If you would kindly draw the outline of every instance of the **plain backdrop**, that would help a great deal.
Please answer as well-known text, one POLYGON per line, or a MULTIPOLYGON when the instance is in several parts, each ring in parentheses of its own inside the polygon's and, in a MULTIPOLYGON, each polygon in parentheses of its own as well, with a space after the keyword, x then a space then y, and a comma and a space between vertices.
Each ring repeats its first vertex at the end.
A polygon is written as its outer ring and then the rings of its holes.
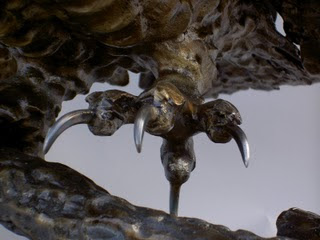
MULTIPOLYGON (((320 95, 320 84, 310 86, 292 87, 281 87, 280 91, 267 92, 250 90, 236 93, 230 96, 223 95, 219 97, 233 103, 241 113, 243 120, 242 128, 246 133, 250 142, 252 156, 249 168, 245 169, 238 149, 234 141, 226 144, 213 144, 204 133, 194 137, 197 160, 197 166, 188 182, 182 186, 179 214, 183 216, 200 218, 215 224, 225 225, 233 230, 242 229, 250 230, 261 236, 270 237, 276 234, 276 218, 283 211, 294 206, 320 214, 320 173, 320 109, 319 105, 320 95)), ((85 125, 78 125, 68 130, 60 136, 46 157, 48 161, 64 163, 87 176, 114 195, 124 198, 133 204, 168 211, 169 186, 164 174, 160 159, 161 138, 145 135, 142 153, 138 154, 134 146, 132 125, 122 126, 112 137, 101 137, 93 136, 85 125)), ((90 92, 110 89, 121 89, 137 95, 142 91, 138 88, 137 75, 131 75, 130 85, 125 88, 119 88, 95 83, 90 92)), ((85 96, 79 96, 72 101, 63 103, 63 110, 60 115, 73 110, 87 108, 87 104, 84 100, 85 96)), ((25 239, 0 227, 0 240, 12 240, 25 239)), ((283 23, 278 21, 279 26, 283 23)))

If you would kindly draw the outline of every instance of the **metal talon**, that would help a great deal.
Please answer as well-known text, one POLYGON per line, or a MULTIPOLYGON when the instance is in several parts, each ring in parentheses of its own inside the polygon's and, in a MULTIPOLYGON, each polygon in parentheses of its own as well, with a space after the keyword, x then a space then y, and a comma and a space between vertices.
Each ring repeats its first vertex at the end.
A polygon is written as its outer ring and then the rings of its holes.
POLYGON ((134 124, 134 139, 137 151, 140 153, 142 148, 143 138, 145 130, 145 129, 152 115, 152 106, 148 105, 147 106, 143 106, 139 111, 136 117, 134 124))
POLYGON ((193 141, 192 137, 187 138, 189 139, 174 141, 168 141, 167 139, 163 139, 163 143, 161 147, 161 156, 162 164, 164 168, 165 175, 170 184, 169 210, 170 214, 174 216, 178 216, 179 199, 181 186, 186 182, 187 182, 191 174, 195 167, 196 163, 196 158, 195 158, 193 141))
POLYGON ((55 141, 64 131, 74 125, 81 124, 88 124, 92 119, 95 114, 96 113, 92 110, 88 109, 81 109, 83 110, 79 110, 73 111, 68 113, 63 116, 57 121, 54 124, 49 130, 46 137, 44 144, 43 151, 45 155, 48 152, 55 141))
POLYGON ((170 198, 169 202, 170 214, 174 216, 176 216, 178 215, 179 199, 180 195, 180 191, 181 185, 174 185, 170 184, 170 198))
POLYGON ((242 159, 245 166, 247 168, 249 164, 250 154, 249 144, 245 133, 244 132, 239 126, 235 125, 236 126, 227 126, 227 130, 232 136, 236 142, 241 153, 242 159))

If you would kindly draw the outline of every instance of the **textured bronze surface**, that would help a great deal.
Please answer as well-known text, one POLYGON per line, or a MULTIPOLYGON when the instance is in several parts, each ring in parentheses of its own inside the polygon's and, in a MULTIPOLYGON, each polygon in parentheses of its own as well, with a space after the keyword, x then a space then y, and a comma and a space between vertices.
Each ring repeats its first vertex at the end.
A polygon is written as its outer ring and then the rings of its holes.
MULTIPOLYGON (((49 163, 39 158, 33 157, 11 149, 0 149, 0 222, 9 229, 19 234, 35 240, 78 239, 112 239, 116 240, 127 239, 144 239, 187 240, 202 239, 225 240, 261 240, 265 239, 243 230, 233 232, 224 226, 214 225, 198 219, 186 218, 175 218, 161 211, 154 210, 135 206, 120 198, 113 196, 95 184, 89 179, 77 172, 59 163, 49 163)), ((307 213, 300 214, 296 221, 297 210, 291 210, 279 216, 278 225, 281 236, 268 239, 272 240, 309 239, 315 240, 320 238, 303 238, 303 236, 318 236, 316 231, 315 224, 319 224, 319 216, 307 213), (291 229, 299 229, 299 238, 292 238, 291 229), (304 222, 308 223, 300 229, 300 225, 304 222), (315 235, 303 235, 311 234, 314 230, 315 235), (293 221, 289 216, 293 215, 293 221)))
POLYGON ((210 140, 217 143, 228 143, 233 137, 238 145, 245 166, 248 167, 250 156, 249 144, 246 136, 242 129, 238 126, 241 122, 241 116, 237 109, 230 103, 224 100, 219 99, 203 104, 195 102, 183 94, 173 86, 167 84, 163 85, 159 84, 156 88, 146 92, 137 97, 122 91, 116 90, 110 90, 103 92, 95 92, 89 95, 86 99, 89 104, 89 109, 82 109, 70 112, 61 117, 52 127, 48 133, 44 146, 44 155, 48 152, 55 141, 63 132, 72 126, 79 124, 87 124, 90 130, 94 135, 105 136, 111 136, 124 124, 134 123, 134 138, 138 152, 141 152, 144 132, 147 131, 151 134, 163 138, 163 143, 161 149, 161 158, 167 180, 170 182, 170 213, 177 215, 180 189, 182 185, 189 179, 191 172, 196 168, 196 159, 193 144, 193 136, 201 132, 206 133, 210 140))
POLYGON ((272 0, 272 3, 283 18, 284 20, 284 29, 287 35, 288 40, 300 45, 301 49, 301 56, 303 65, 306 69, 311 75, 319 75, 320 69, 320 25, 320 1, 305 1, 293 0, 287 1, 279 0, 272 0))
MULTIPOLYGON (((277 0, 256 1, 252 0, 54 0, 1 0, 0 8, 0 146, 12 148, 1 152, 0 219, 3 224, 16 232, 34 239, 60 239, 56 236, 66 236, 70 239, 78 239, 82 233, 93 238, 138 239, 149 238, 180 239, 210 238, 215 239, 261 239, 246 232, 232 233, 222 227, 208 226, 199 220, 177 219, 153 211, 135 207, 117 198, 111 196, 84 177, 61 165, 47 163, 35 157, 42 155, 43 142, 49 126, 53 124, 63 101, 70 100, 78 94, 86 94, 94 82, 103 82, 124 86, 129 82, 128 70, 140 74, 139 85, 146 91, 139 96, 148 104, 161 103, 158 118, 148 125, 147 131, 165 137, 161 159, 166 162, 166 154, 171 152, 182 153, 192 159, 192 133, 184 132, 178 143, 174 138, 181 128, 197 111, 201 113, 198 119, 212 141, 225 142, 230 141, 230 134, 216 125, 215 111, 201 111, 193 106, 209 106, 218 102, 201 105, 205 97, 216 96, 220 93, 230 93, 249 88, 267 90, 278 89, 282 84, 298 85, 318 82, 320 78, 319 1, 277 0), (275 17, 277 12, 284 18, 285 38, 275 30, 275 17), (172 125, 173 113, 182 116, 176 127, 172 125), (153 219, 154 215, 163 217, 164 222, 153 219), (301 45, 301 53, 293 43, 301 45), (126 220, 119 223, 114 218, 126 220), (151 227, 145 230, 144 223, 151 227), (185 231, 176 231, 185 226, 185 231), (62 171, 71 174, 66 177, 62 171)), ((131 113, 121 117, 115 113, 127 107, 125 113, 136 112, 142 106, 136 103, 136 97, 126 93, 109 92, 107 96, 102 93, 95 93, 88 98, 89 103, 96 103, 98 109, 101 99, 110 99, 113 113, 102 111, 89 128, 95 134, 110 135, 123 124, 133 122, 131 113)))
POLYGON ((145 88, 156 87, 159 83, 172 84, 187 96, 194 99, 251 88, 267 90, 275 89, 284 84, 308 84, 319 81, 319 43, 318 1, 284 1, 206 0, 201 1, 155 0, 116 0, 64 1, 2 0, 0 4, 0 110, 2 135, 0 141, 3 146, 16 147, 35 156, 40 154, 45 133, 60 110, 62 101, 69 100, 79 93, 87 93, 94 82, 106 82, 118 85, 126 85, 129 80, 127 70, 142 73, 139 85, 145 88), (276 31, 274 23, 277 10, 284 18, 288 38, 283 37, 276 31), (293 42, 301 44, 303 55, 301 60, 299 53, 293 42), (20 136, 18 140, 11 136, 20 136))
POLYGON ((320 216, 310 212, 304 211, 300 209, 293 208, 289 210, 282 213, 279 217, 277 221, 277 226, 278 230, 277 235, 282 236, 290 237, 299 240, 316 240, 320 239, 320 216))

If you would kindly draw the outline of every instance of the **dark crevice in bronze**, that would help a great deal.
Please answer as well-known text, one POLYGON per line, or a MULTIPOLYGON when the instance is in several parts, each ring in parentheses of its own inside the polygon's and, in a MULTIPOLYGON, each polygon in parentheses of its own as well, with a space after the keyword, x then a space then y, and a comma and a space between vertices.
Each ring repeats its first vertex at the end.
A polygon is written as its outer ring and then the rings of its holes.
MULTIPOLYGON (((112 198, 91 182, 82 198, 73 194, 81 189, 71 182, 60 183, 68 190, 57 189, 51 185, 34 185, 43 176, 51 178, 51 183, 62 175, 56 171, 67 169, 36 160, 35 156, 42 156, 43 143, 49 129, 60 111, 62 102, 73 99, 76 95, 88 93, 93 83, 97 82, 123 86, 129 83, 128 71, 141 73, 139 84, 145 91, 138 97, 125 92, 113 91, 92 94, 87 99, 91 108, 98 114, 89 127, 94 134, 111 135, 123 124, 134 123, 136 114, 146 104, 151 105, 156 117, 152 118, 146 130, 150 133, 164 138, 163 156, 172 150, 171 146, 181 146, 183 156, 193 154, 192 136, 199 131, 204 131, 213 142, 227 142, 232 138, 226 126, 239 124, 239 116, 228 113, 221 114, 221 109, 234 107, 228 103, 218 100, 203 105, 204 98, 217 96, 221 93, 231 93, 245 89, 274 90, 283 85, 304 85, 319 82, 320 77, 320 28, 319 23, 320 1, 276 0, 263 1, 243 0, 192 0, 188 1, 170 0, 163 1, 151 0, 140 1, 114 0, 66 1, 2 0, 0 7, 0 147, 15 149, 3 152, 0 171, 3 188, 17 179, 19 183, 29 186, 16 192, 17 196, 4 196, 5 192, 0 191, 0 199, 5 198, 4 203, 0 204, 1 222, 16 232, 35 239, 58 239, 55 231, 64 233, 70 239, 80 239, 71 231, 87 213, 95 213, 97 218, 109 207, 110 201, 104 201, 99 205, 99 197, 112 198), (70 200, 67 210, 75 214, 75 221, 63 227, 56 218, 60 213, 53 210, 61 205, 49 206, 56 197, 57 191, 64 196, 70 193, 76 200, 70 200), (55 226, 42 232, 44 224, 37 226, 35 220, 43 221, 44 205, 56 220, 55 226), (21 164, 26 161, 30 171, 38 166, 55 169, 35 176, 28 175, 21 164), (286 37, 281 36, 275 28, 275 17, 277 12, 283 17, 286 37), (32 216, 18 211, 24 211, 29 207, 35 208, 34 199, 42 201, 32 216), (93 192, 97 200, 92 208, 87 199, 89 191, 93 192), (186 125, 194 126, 193 131, 184 131, 186 125), (76 211, 88 203, 86 212, 76 211), (105 109, 103 104, 109 104, 113 109, 105 109), (301 46, 300 52, 294 44, 301 46), (22 208, 19 201, 26 203, 22 208), (34 225, 35 232, 29 232, 34 225), (25 198, 30 195, 34 200, 25 198), (44 199, 39 200, 39 193, 44 199)), ((95 220, 79 232, 98 240, 99 234, 92 237, 102 223, 102 234, 117 239, 140 239, 150 237, 160 224, 168 225, 169 232, 165 236, 170 239, 188 239, 216 236, 232 239, 261 239, 245 232, 218 234, 216 230, 197 220, 186 220, 164 216, 165 224, 151 218, 155 211, 137 208, 142 212, 142 220, 150 224, 136 232, 122 228, 109 221, 112 217, 122 216, 133 211, 130 204, 121 205, 124 201, 117 199, 108 211, 107 224, 95 220), (184 226, 187 234, 174 230, 184 226)), ((70 170, 70 174, 84 184, 87 180, 70 170)), ((130 219, 129 224, 133 225, 141 220, 130 219)))

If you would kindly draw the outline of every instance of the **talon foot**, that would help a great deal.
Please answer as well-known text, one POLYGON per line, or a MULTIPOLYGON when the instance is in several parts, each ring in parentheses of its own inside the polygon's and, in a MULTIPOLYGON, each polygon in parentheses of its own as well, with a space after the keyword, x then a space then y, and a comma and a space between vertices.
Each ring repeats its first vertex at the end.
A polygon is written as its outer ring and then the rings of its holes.
POLYGON ((156 86, 149 90, 143 93, 139 97, 139 102, 143 105, 139 111, 136 117, 134 127, 134 138, 137 150, 139 152, 141 151, 144 131, 146 131, 153 135, 158 136, 163 136, 169 132, 174 128, 175 122, 176 117, 183 104, 185 100, 184 96, 180 92, 173 84, 169 83, 163 83, 159 82, 156 86))
POLYGON ((91 122, 89 126, 89 130, 95 135, 102 136, 112 136, 123 124, 133 123, 137 110, 138 104, 137 106, 136 101, 137 97, 125 92, 117 90, 111 90, 103 92, 95 92, 89 95, 86 100, 89 104, 89 109, 95 110, 96 115, 91 122))
POLYGON ((44 144, 43 151, 45 155, 49 150, 57 138, 67 129, 77 124, 87 124, 91 132, 95 135, 109 136, 111 135, 124 124, 129 123, 133 123, 134 117, 137 111, 136 97, 125 92, 114 90, 103 92, 96 92, 89 95, 85 100, 90 104, 89 109, 77 110, 66 114, 57 121, 54 124, 48 131, 44 144))
POLYGON ((239 111, 230 103, 226 101, 220 99, 205 104, 200 107, 200 115, 201 123, 202 127, 207 134, 210 139, 214 142, 220 143, 224 143, 228 142, 233 138, 236 142, 239 148, 245 167, 248 167, 250 155, 249 144, 246 136, 242 129, 237 125, 241 125, 241 117, 239 111))

